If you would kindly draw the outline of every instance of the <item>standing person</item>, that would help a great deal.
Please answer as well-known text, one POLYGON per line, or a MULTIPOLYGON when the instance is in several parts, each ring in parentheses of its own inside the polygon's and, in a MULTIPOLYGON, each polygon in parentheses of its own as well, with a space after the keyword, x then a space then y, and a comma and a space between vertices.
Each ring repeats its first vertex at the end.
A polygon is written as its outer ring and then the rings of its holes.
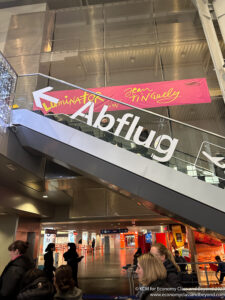
POLYGON ((55 270, 54 264, 53 253, 55 250, 55 243, 49 243, 45 251, 46 252, 44 256, 44 271, 46 274, 46 275, 50 281, 51 282, 53 282, 54 273, 53 273, 55 270))
MULTIPOLYGON (((101 139, 102 138, 104 140, 113 144, 115 144, 114 136, 114 132, 113 127, 107 131, 103 131, 101 139)), ((109 124, 109 119, 106 117, 104 117, 101 121, 100 125, 102 126, 100 127, 107 127, 109 124)))
POLYGON ((69 265, 72 269, 72 273, 76 288, 77 286, 78 288, 78 281, 77 277, 78 271, 78 263, 82 260, 83 256, 79 256, 76 250, 76 246, 75 243, 68 243, 69 249, 68 251, 63 254, 64 260, 67 261, 67 265, 69 265))
POLYGON ((173 297, 171 294, 175 293, 170 290, 171 288, 166 279, 167 277, 167 272, 162 262, 150 253, 139 256, 137 260, 138 260, 136 272, 138 277, 138 280, 141 285, 139 291, 136 296, 138 300, 151 300, 158 299, 156 300, 167 299, 179 299, 174 295, 173 297), (168 298, 167 296, 168 293, 168 298))
POLYGON ((57 292, 56 293, 54 297, 54 300, 62 300, 66 299, 71 300, 82 300, 82 291, 76 287, 75 288, 75 283, 74 281, 71 267, 63 265, 58 268, 57 269, 55 273, 54 284, 57 292))
POLYGON ((163 244, 159 243, 154 243, 151 248, 150 253, 163 262, 164 265, 167 271, 167 280, 169 284, 173 287, 181 287, 179 275, 180 269, 178 265, 176 263, 174 258, 172 254, 163 244))
POLYGON ((94 253, 95 245, 95 239, 93 237, 92 244, 92 249, 94 253))
POLYGON ((174 258, 176 263, 181 265, 179 265, 181 272, 185 273, 186 271, 187 273, 187 263, 186 259, 182 256, 181 257, 178 250, 175 250, 175 254, 174 258))
POLYGON ((53 298, 54 292, 55 292, 53 284, 48 280, 44 271, 35 268, 30 270, 24 275, 21 286, 21 289, 17 297, 17 300, 52 300, 53 298))
POLYGON ((138 259, 142 254, 142 249, 139 247, 135 253, 133 259, 133 266, 134 272, 137 268, 137 263, 138 259))
POLYGON ((16 299, 17 294, 18 294, 21 282, 24 275, 27 271, 33 267, 33 265, 29 258, 25 255, 26 252, 28 248, 28 242, 20 241, 22 240, 18 240, 14 242, 8 247, 8 248, 11 259, 11 260, 5 268, 0 278, 0 299, 3 300, 12 300, 16 299))
POLYGON ((218 264, 218 269, 217 267, 216 275, 219 271, 221 272, 220 275, 219 283, 222 284, 223 281, 225 276, 225 262, 222 261, 220 257, 221 256, 216 256, 215 258, 218 264))

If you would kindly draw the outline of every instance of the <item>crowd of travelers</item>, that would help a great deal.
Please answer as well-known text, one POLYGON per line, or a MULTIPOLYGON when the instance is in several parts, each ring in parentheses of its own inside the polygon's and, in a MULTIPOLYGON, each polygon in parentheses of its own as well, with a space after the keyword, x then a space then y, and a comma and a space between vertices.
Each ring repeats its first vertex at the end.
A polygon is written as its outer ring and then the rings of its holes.
POLYGON ((77 253, 75 244, 71 243, 68 244, 69 250, 64 254, 64 258, 68 265, 62 265, 56 269, 54 266, 53 252, 55 251, 55 243, 50 243, 45 250, 44 261, 44 270, 37 269, 33 263, 26 254, 28 247, 28 243, 23 241, 17 240, 11 244, 8 248, 11 260, 4 269, 0 278, 0 300, 61 300, 65 299, 76 300, 82 300, 82 291, 78 288, 77 277, 78 263, 84 257, 79 257, 77 253))
MULTIPOLYGON (((0 280, 0 299, 5 300, 61 300, 65 299, 76 300, 82 300, 82 292, 78 287, 77 275, 78 269, 78 263, 82 260, 83 256, 79 256, 76 250, 76 246, 73 242, 68 244, 69 249, 63 256, 68 265, 62 265, 56 269, 54 266, 53 252, 55 251, 55 244, 51 243, 46 247, 44 258, 44 270, 37 269, 26 254, 28 247, 28 243, 19 240, 12 243, 8 248, 11 259, 3 271, 0 280)), ((156 243, 151 246, 150 252, 143 254, 140 247, 134 255, 134 269, 138 278, 139 286, 137 289, 136 299, 142 300, 157 299, 180 299, 185 298, 185 293, 182 289, 182 282, 181 271, 185 274, 187 265, 185 260, 179 254, 179 252, 175 252, 175 256, 162 244, 156 243)), ((218 267, 217 272, 221 272, 219 283, 222 283, 225 276, 225 264, 218 255, 214 258, 218 261, 218 267)), ((93 241, 93 248, 95 246, 93 241)))

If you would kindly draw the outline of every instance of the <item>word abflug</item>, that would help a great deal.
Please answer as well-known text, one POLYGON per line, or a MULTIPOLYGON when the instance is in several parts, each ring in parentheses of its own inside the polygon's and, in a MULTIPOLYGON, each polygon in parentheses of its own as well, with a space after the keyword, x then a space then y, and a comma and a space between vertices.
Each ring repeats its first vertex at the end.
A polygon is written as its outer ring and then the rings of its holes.
MULTIPOLYGON (((133 141, 136 145, 141 145, 149 149, 156 135, 156 131, 152 130, 150 131, 148 136, 145 141, 140 141, 140 135, 144 128, 138 124, 140 117, 134 115, 130 113, 126 113, 120 118, 115 119, 113 115, 106 113, 108 109, 107 105, 103 106, 96 119, 93 123, 94 105, 96 105, 92 102, 88 102, 84 105, 72 115, 69 117, 73 120, 79 116, 87 119, 87 125, 100 129, 102 131, 108 131, 114 127, 116 129, 111 133, 118 137, 122 130, 125 125, 129 126, 128 130, 124 138, 129 141, 133 141), (110 121, 108 123, 104 128, 101 124, 102 119, 106 118, 110 121), (113 127, 117 121, 118 122, 117 126, 113 127), (87 110, 87 113, 83 113, 87 110)), ((154 153, 150 156, 154 159, 160 162, 166 162, 170 160, 174 152, 178 142, 178 139, 174 138, 164 134, 157 137, 153 144, 153 148, 159 153, 165 155, 162 157, 158 156, 154 153), (169 141, 169 146, 166 150, 161 147, 163 141, 169 141)))

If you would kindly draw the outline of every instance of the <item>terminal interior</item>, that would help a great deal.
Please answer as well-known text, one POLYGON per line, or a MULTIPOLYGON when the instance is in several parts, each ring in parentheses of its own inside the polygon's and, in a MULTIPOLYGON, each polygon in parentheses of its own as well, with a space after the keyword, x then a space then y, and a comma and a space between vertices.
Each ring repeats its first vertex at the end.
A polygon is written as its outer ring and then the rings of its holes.
MULTIPOLYGON (((153 242, 162 242, 172 251, 176 250, 198 268, 198 279, 202 286, 214 286, 217 282, 215 272, 207 262, 214 262, 215 254, 225 258, 224 196, 225 178, 224 170, 225 148, 225 100, 224 83, 214 56, 213 37, 207 35, 209 25, 205 25, 198 6, 198 0, 132 0, 128 1, 92 0, 70 1, 66 0, 10 1, 2 0, 0 4, 0 17, 1 21, 0 44, 2 71, 5 67, 15 80, 10 106, 10 121, 8 127, 2 127, 0 134, 0 225, 0 273, 9 260, 7 246, 16 239, 30 242, 30 256, 35 260, 39 268, 43 268, 43 256, 46 243, 56 242, 54 257, 56 266, 67 263, 63 260, 63 253, 68 250, 68 242, 76 242, 78 254, 85 257, 79 264, 78 278, 79 284, 85 294, 114 295, 131 295, 128 273, 123 267, 133 263, 133 256, 139 246, 147 253, 153 242), (126 139, 131 122, 122 128, 119 135, 115 135, 115 130, 106 132, 102 126, 93 126, 100 114, 100 110, 93 112, 93 122, 87 122, 90 112, 71 119, 72 113, 54 112, 54 104, 46 102, 42 109, 34 106, 33 92, 50 86, 53 90, 51 96, 66 90, 66 96, 75 90, 83 96, 78 100, 95 102, 100 98, 89 89, 113 87, 150 83, 174 82, 188 79, 188 86, 196 87, 196 79, 206 79, 210 102, 199 103, 200 91, 195 100, 185 105, 165 105, 140 109, 138 98, 129 105, 121 104, 122 109, 106 111, 114 120, 123 119, 126 113, 139 118, 138 124, 154 135, 154 141, 148 149, 141 144, 135 144, 135 138, 126 139), (205 155, 206 151, 215 160, 210 162, 205 155), (94 237, 95 249, 90 246, 94 237)), ((207 6, 213 17, 212 25, 216 33, 220 55, 225 55, 224 37, 210 1, 207 6)), ((107 101, 108 107, 113 107, 118 99, 101 95, 101 101, 107 101)), ((7 111, 1 108, 0 119, 7 111)))

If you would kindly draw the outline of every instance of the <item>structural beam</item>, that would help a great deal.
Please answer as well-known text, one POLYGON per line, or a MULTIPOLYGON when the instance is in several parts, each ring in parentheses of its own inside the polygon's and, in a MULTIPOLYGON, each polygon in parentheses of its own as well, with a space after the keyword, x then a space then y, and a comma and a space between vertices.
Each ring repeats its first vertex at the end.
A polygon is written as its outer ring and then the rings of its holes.
POLYGON ((223 0, 214 0, 212 3, 216 17, 218 22, 223 39, 223 40, 225 44, 225 1, 223 0))
MULTIPOLYGON (((224 101, 225 103, 225 75, 224 60, 220 46, 214 26, 212 17, 210 12, 208 0, 196 0, 195 2, 202 24, 203 28, 209 48, 212 59, 217 77, 224 101)), ((224 0, 219 1, 224 3, 224 0)))

